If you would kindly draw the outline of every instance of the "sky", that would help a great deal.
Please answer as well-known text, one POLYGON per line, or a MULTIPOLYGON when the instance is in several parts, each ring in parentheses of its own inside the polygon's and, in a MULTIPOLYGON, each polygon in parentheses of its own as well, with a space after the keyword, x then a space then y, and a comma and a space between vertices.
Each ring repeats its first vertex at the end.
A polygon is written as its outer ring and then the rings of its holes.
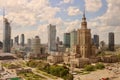
POLYGON ((115 34, 115 44, 120 44, 120 5, 120 0, 0 0, 0 39, 2 42, 3 38, 3 16, 2 18, 3 12, 3 7, 5 8, 6 16, 11 23, 12 33, 12 38, 13 38, 18 35, 25 34, 25 36, 26 42, 28 38, 35 38, 33 37, 37 35, 40 37, 41 41, 41 43, 47 43, 48 39, 47 30, 47 26, 50 24, 56 25, 57 32, 57 36, 60 37, 60 40, 63 40, 63 35, 64 33, 72 31, 73 29, 77 29, 81 28, 81 20, 83 13, 84 9, 86 12, 86 16, 88 24, 88 28, 92 30, 91 31, 92 35, 97 34, 100 36, 100 41, 104 40, 106 43, 107 45, 108 41, 108 33, 110 32, 114 32, 115 34))

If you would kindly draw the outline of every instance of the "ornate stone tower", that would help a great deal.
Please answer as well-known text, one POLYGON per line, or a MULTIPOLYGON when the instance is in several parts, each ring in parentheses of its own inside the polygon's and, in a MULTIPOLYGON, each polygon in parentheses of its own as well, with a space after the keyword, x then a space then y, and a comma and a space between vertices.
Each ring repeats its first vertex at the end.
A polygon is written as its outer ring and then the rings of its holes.
POLYGON ((85 12, 84 12, 81 24, 81 29, 78 29, 78 35, 79 33, 78 38, 78 45, 80 49, 80 53, 82 58, 89 58, 92 54, 91 55, 92 51, 92 47, 91 36, 91 30, 87 28, 87 23, 85 15, 85 12))

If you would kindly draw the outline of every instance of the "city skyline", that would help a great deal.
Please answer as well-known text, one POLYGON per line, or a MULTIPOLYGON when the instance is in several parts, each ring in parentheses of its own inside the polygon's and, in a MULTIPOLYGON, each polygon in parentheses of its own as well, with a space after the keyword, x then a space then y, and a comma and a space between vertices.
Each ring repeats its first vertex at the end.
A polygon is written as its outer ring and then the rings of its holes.
POLYGON ((56 25, 57 32, 57 36, 59 36, 61 41, 62 39, 63 41, 63 35, 65 32, 69 32, 75 29, 81 28, 80 23, 81 23, 82 13, 84 10, 84 6, 86 10, 86 14, 88 25, 88 29, 89 27, 92 31, 92 35, 96 34, 100 35, 100 41, 104 40, 106 43, 107 45, 108 43, 108 39, 105 37, 108 37, 108 33, 110 32, 114 32, 115 34, 115 44, 120 44, 120 35, 119 37, 120 32, 119 21, 120 19, 118 14, 115 13, 119 13, 119 8, 120 1, 104 0, 97 0, 99 1, 94 0, 90 1, 91 0, 34 0, 16 0, 3 0, 5 1, 0 0, 0 27, 0 41, 2 41, 3 31, 2 10, 3 6, 5 7, 6 11, 6 16, 8 19, 8 21, 14 20, 13 21, 11 25, 12 29, 12 40, 16 35, 20 35, 21 33, 25 34, 26 39, 25 43, 27 40, 27 38, 32 38, 37 35, 40 37, 42 43, 47 43, 48 38, 47 33, 47 25, 50 24, 56 25), (35 5, 36 3, 36 7, 35 5), (44 36, 43 34, 44 32, 44 36))

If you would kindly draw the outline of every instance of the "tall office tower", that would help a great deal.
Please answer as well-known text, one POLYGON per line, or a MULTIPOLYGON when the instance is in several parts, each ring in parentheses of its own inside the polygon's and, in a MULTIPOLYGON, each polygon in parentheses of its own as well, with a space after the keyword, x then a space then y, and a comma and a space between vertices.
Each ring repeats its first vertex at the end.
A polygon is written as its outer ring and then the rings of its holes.
POLYGON ((104 50, 105 48, 105 42, 104 41, 100 41, 100 44, 99 45, 101 50, 104 50))
POLYGON ((48 49, 49 53, 51 51, 56 51, 56 26, 54 25, 50 25, 52 24, 48 25, 48 49))
POLYGON ((3 31, 4 29, 3 34, 3 52, 8 53, 11 51, 10 41, 11 39, 11 29, 10 22, 8 22, 8 19, 4 17, 4 13, 3 16, 3 25, 4 23, 3 27, 4 25, 3 31))
POLYGON ((91 39, 92 41, 91 36, 91 30, 87 28, 87 23, 85 15, 85 14, 84 12, 81 24, 81 29, 78 29, 78 36, 79 40, 78 38, 79 42, 78 40, 78 45, 80 49, 80 53, 82 58, 89 58, 89 57, 93 55, 91 54, 95 54, 91 52, 93 51, 92 47, 93 49, 92 45, 92 43, 91 39))
POLYGON ((56 42, 59 43, 60 41, 59 37, 57 37, 56 42))
POLYGON ((10 43, 11 49, 13 46, 13 38, 12 40, 11 38, 10 43))
POLYGON ((30 47, 31 47, 31 39, 28 39, 27 42, 27 46, 30 47))
POLYGON ((98 49, 99 45, 99 35, 94 35, 93 42, 94 44, 98 49))
POLYGON ((56 42, 56 51, 58 51, 58 47, 60 43, 59 37, 57 37, 56 42))
POLYGON ((64 33, 64 45, 66 48, 70 48, 70 33, 64 33))
POLYGON ((25 45, 24 42, 25 39, 24 34, 21 34, 21 43, 20 41, 21 46, 24 46, 25 45))
POLYGON ((74 31, 70 32, 70 46, 72 49, 72 47, 77 45, 77 31, 76 30, 72 30, 74 31))
POLYGON ((19 45, 19 37, 18 34, 15 38, 15 44, 19 45))
POLYGON ((115 45, 114 40, 114 34, 115 33, 111 32, 109 34, 109 42, 108 46, 109 44, 109 49, 110 51, 114 51, 115 50, 114 47, 114 43, 115 45))
POLYGON ((31 47, 33 54, 40 54, 40 38, 38 36, 34 36, 36 37, 32 39, 32 42, 31 47))

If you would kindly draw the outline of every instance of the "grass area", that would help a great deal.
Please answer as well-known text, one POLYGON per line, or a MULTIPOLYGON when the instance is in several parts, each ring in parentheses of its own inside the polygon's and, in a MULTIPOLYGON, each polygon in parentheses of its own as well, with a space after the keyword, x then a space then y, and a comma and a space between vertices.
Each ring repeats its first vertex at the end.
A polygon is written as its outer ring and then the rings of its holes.
POLYGON ((2 62, 2 66, 3 66, 7 68, 9 68, 7 67, 11 64, 3 63, 2 62))
POLYGON ((90 72, 91 71, 87 71, 81 70, 83 71, 74 71, 78 74, 85 75, 85 74, 89 74, 90 72))
POLYGON ((47 79, 39 75, 35 74, 31 72, 27 73, 21 73, 17 75, 21 77, 22 77, 26 80, 47 80, 47 79))
POLYGON ((27 66, 25 62, 20 62, 18 63, 22 66, 20 67, 27 67, 27 66))
POLYGON ((83 70, 79 71, 77 71, 75 72, 82 75, 87 74, 88 74, 93 71, 100 70, 104 69, 105 67, 106 66, 102 63, 97 63, 94 65, 86 65, 83 70))
POLYGON ((37 72, 44 75, 53 79, 57 79, 57 77, 47 73, 40 70, 36 70, 36 72, 37 72))

